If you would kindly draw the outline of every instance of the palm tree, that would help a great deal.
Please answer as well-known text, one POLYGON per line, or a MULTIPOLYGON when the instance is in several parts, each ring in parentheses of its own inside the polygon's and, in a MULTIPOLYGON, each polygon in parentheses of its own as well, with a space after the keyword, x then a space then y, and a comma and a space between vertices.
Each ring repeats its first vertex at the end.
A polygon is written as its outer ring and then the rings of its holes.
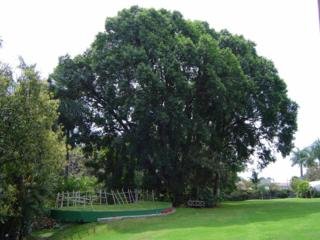
POLYGON ((301 150, 300 149, 296 149, 293 153, 291 158, 292 164, 292 166, 298 165, 300 168, 300 177, 303 178, 303 167, 309 166, 313 165, 314 162, 312 157, 311 150, 310 148, 305 148, 301 150))
POLYGON ((320 157, 320 141, 319 139, 315 141, 311 146, 311 156, 312 160, 314 163, 315 164, 316 164, 316 160, 319 165, 320 157))

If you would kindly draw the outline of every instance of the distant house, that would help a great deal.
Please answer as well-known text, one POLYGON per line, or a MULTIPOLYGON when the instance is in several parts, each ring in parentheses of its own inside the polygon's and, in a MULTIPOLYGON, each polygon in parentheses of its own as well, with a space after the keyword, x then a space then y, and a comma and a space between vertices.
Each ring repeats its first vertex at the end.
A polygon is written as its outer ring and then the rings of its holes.
POLYGON ((290 188, 290 184, 287 182, 275 182, 274 184, 279 187, 280 190, 289 190, 290 188))
POLYGON ((313 181, 309 182, 310 187, 311 187, 315 190, 320 192, 320 180, 316 180, 318 181, 313 181))

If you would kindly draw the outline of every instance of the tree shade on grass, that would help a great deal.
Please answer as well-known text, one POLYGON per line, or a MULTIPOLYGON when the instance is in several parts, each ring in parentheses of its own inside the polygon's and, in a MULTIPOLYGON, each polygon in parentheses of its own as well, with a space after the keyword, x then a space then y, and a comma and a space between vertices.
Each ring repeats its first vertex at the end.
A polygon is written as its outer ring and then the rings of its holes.
POLYGON ((261 200, 238 202, 223 203, 220 207, 212 209, 195 209, 179 208, 175 214, 164 217, 144 219, 135 219, 105 223, 101 223, 77 225, 70 226, 60 231, 38 233, 38 236, 44 235, 48 236, 52 234, 51 239, 73 239, 94 240, 124 240, 131 239, 136 240, 144 239, 153 240, 168 239, 173 240, 210 239, 228 240, 243 239, 252 240, 285 239, 296 240, 319 239, 320 233, 319 223, 320 219, 320 199, 286 199, 284 200, 261 200))

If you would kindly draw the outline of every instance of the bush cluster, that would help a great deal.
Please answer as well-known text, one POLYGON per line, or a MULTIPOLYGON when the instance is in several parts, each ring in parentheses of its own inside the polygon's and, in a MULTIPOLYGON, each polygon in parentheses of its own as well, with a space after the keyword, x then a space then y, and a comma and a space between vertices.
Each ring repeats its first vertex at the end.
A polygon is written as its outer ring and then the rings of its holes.
POLYGON ((312 197, 312 192, 313 192, 310 186, 308 181, 306 180, 301 179, 297 177, 293 177, 291 181, 291 187, 293 191, 296 195, 297 197, 306 198, 312 197))
POLYGON ((270 191, 249 190, 244 190, 238 189, 229 194, 225 194, 224 196, 224 200, 233 201, 238 201, 256 199, 266 199, 285 198, 291 197, 293 196, 293 192, 289 190, 284 190, 278 189, 270 191))

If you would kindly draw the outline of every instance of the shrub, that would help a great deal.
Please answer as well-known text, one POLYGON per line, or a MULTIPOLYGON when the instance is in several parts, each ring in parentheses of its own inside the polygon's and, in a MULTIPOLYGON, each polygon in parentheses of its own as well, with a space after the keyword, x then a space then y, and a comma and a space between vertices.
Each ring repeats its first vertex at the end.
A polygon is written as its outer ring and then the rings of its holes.
POLYGON ((202 189, 199 192, 198 196, 199 200, 204 201, 206 205, 206 207, 212 207, 216 205, 218 200, 214 196, 212 188, 206 187, 202 189))
POLYGON ((311 197, 316 198, 320 198, 320 192, 315 189, 312 188, 310 192, 311 192, 311 197))
POLYGON ((272 197, 275 198, 287 198, 292 196, 293 194, 293 192, 288 189, 285 189, 281 190, 277 190, 272 193, 272 197))
POLYGON ((72 191, 94 191, 97 186, 97 180, 95 177, 85 176, 73 176, 66 178, 62 178, 58 184, 57 192, 67 191, 71 192, 72 191))
POLYGON ((247 191, 241 190, 236 190, 230 193, 231 194, 227 194, 224 196, 224 200, 235 201, 239 201, 248 200, 249 198, 249 193, 247 191))
POLYGON ((253 199, 261 199, 280 198, 287 198, 292 196, 293 195, 292 191, 288 190, 286 190, 274 189, 269 191, 265 189, 251 190, 245 190, 237 189, 229 194, 225 194, 224 196, 224 200, 233 201, 239 201, 253 199))
POLYGON ((301 198, 311 197, 311 189, 308 181, 300 179, 301 178, 293 177, 291 181, 291 186, 297 197, 303 197, 301 198))
POLYGON ((310 189, 309 182, 304 180, 303 180, 302 181, 298 183, 297 189, 298 191, 297 193, 299 197, 304 197, 302 198, 309 197, 310 197, 310 189))

